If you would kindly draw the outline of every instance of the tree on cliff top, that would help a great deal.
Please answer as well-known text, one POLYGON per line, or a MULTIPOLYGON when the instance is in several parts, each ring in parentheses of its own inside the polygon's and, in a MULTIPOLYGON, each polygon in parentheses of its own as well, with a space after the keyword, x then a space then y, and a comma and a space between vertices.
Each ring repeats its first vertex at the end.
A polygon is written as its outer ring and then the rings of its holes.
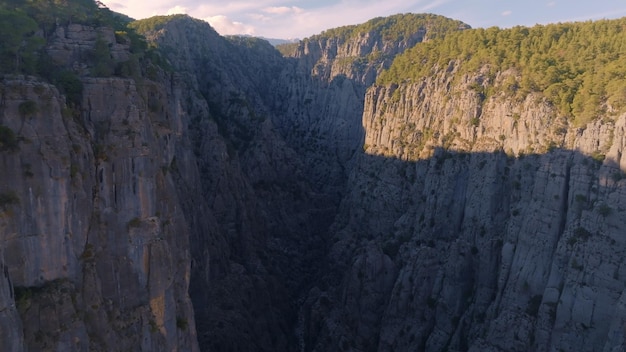
POLYGON ((420 44, 398 56, 389 70, 379 76, 378 84, 387 84, 407 82, 418 82, 427 77, 447 69, 452 65, 457 67, 455 74, 459 79, 466 73, 487 72, 486 82, 494 82, 493 78, 499 73, 506 71, 517 71, 517 77, 511 77, 504 87, 494 87, 488 84, 481 88, 488 93, 503 93, 512 98, 522 98, 532 92, 541 94, 558 108, 561 114, 571 117, 576 125, 582 125, 605 113, 617 113, 626 111, 626 19, 563 23, 547 25, 538 25, 530 28, 518 26, 510 29, 491 28, 452 32, 443 39, 420 44))
POLYGON ((35 35, 37 28, 37 23, 32 19, 20 11, 0 10, 0 49, 0 67, 4 67, 3 71, 19 73, 23 71, 27 72, 33 69, 36 61, 33 51, 42 46, 43 40, 35 35))

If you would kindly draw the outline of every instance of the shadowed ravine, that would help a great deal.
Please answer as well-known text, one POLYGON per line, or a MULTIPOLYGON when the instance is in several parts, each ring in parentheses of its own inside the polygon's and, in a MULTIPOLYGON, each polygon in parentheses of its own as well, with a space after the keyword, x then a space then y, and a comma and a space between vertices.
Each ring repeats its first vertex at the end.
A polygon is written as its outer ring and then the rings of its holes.
POLYGON ((555 150, 546 154, 511 158, 502 153, 457 153, 440 151, 438 157, 415 163, 364 155, 363 162, 373 173, 359 173, 351 178, 353 189, 343 202, 333 228, 335 234, 328 258, 332 268, 310 293, 309 350, 319 349, 320 343, 364 350, 481 350, 499 348, 522 350, 548 350, 557 345, 574 348, 567 340, 594 351, 599 345, 621 347, 623 334, 614 309, 621 297, 612 292, 614 285, 621 287, 621 254, 624 250, 619 205, 606 203, 606 199, 622 199, 623 187, 614 175, 623 171, 573 151, 555 150), (581 338, 581 333, 599 336, 581 338))

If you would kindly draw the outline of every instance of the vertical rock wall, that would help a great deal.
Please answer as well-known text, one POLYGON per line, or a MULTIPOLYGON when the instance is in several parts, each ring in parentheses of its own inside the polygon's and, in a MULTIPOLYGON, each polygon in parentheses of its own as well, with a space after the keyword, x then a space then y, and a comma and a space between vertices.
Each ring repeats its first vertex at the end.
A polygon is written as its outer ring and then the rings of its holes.
POLYGON ((626 116, 609 116, 581 128, 574 128, 547 103, 534 95, 516 101, 497 95, 486 97, 471 88, 473 82, 495 85, 510 72, 503 73, 490 83, 479 72, 462 78, 442 72, 416 84, 369 89, 363 119, 366 134, 364 150, 350 179, 351 188, 334 225, 336 232, 329 258, 336 268, 335 274, 328 274, 309 295, 311 336, 306 350, 324 350, 332 345, 371 351, 418 350, 526 351, 531 350, 612 350, 624 345, 621 266, 624 248, 622 212, 624 163, 621 153, 626 116))
POLYGON ((114 78, 83 79, 83 100, 79 107, 69 107, 55 87, 36 79, 25 77, 5 77, 2 82, 1 123, 18 137, 17 149, 2 151, 1 190, 5 200, 2 209, 3 296, 6 308, 3 312, 14 324, 5 336, 12 337, 8 345, 14 350, 119 350, 197 350, 192 308, 187 292, 189 281, 189 231, 169 169, 181 131, 179 117, 171 111, 162 86, 148 82, 138 88, 134 80, 114 78), (160 95, 161 106, 149 107, 149 99, 160 95))

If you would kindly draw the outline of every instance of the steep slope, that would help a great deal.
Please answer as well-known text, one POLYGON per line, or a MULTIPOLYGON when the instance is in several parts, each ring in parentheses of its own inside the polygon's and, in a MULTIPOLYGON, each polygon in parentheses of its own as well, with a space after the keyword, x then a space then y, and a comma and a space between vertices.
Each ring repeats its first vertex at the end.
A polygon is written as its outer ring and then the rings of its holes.
POLYGON ((177 158, 180 192, 190 200, 184 203, 185 214, 194 219, 192 226, 193 260, 191 293, 197 318, 200 344, 203 349, 228 350, 293 350, 297 343, 293 329, 296 319, 295 305, 299 292, 317 270, 313 264, 321 255, 324 231, 333 215, 325 204, 325 196, 317 194, 302 175, 300 159, 273 128, 271 105, 275 99, 274 91, 266 88, 275 85, 284 63, 282 56, 267 42, 252 38, 222 38, 207 23, 182 16, 164 18, 164 25, 145 30, 146 36, 163 50, 177 72, 181 72, 190 89, 208 105, 207 113, 191 120, 189 130, 194 159, 186 160, 192 165, 182 167, 177 158), (199 179, 188 179, 186 167, 198 167, 199 179))
MULTIPOLYGON (((349 183, 351 188, 334 223, 334 244, 328 259, 334 268, 310 293, 307 303, 309 337, 305 350, 326 351, 330 346, 369 351, 419 350, 524 351, 573 350, 580 351, 613 350, 624 346, 623 274, 624 232, 623 211, 625 162, 623 158, 625 115, 608 102, 601 117, 580 125, 582 111, 570 110, 569 117, 539 85, 534 92, 511 94, 511 83, 526 79, 514 65, 487 63, 475 70, 466 69, 476 61, 454 58, 424 69, 427 74, 410 76, 411 52, 399 61, 394 82, 368 90, 363 118, 365 144, 349 183)), ((527 34, 538 43, 553 27, 544 32, 527 34)), ((423 50, 455 46, 446 40, 423 50)), ((584 66, 573 66, 574 71, 584 73, 584 66)), ((583 30, 578 25, 571 25, 571 31, 583 30)), ((623 51, 610 52, 619 59, 623 51)))
MULTIPOLYGON (((187 290, 189 283, 189 231, 172 178, 164 169, 174 157, 176 141, 181 133, 183 115, 171 113, 181 103, 172 99, 158 111, 149 107, 147 95, 162 92, 166 88, 153 82, 119 78, 102 78, 83 76, 80 81, 81 93, 71 105, 55 86, 39 78, 7 74, 1 81, 0 123, 17 141, 12 148, 3 148, 1 169, 2 219, 3 313, 10 318, 2 320, 3 348, 14 351, 29 350, 197 350, 193 313, 187 290)), ((49 49, 62 48, 66 55, 51 53, 59 68, 70 67, 74 62, 71 53, 93 49, 100 37, 113 47, 117 45, 112 28, 96 28, 75 24, 68 26, 59 26, 50 37, 49 49)), ((91 69, 86 61, 81 69, 91 69)))
POLYGON ((43 185, 33 188, 16 181, 20 170, 8 167, 2 179, 12 180, 2 191, 3 208, 8 216, 2 227, 10 253, 5 256, 5 307, 7 336, 13 336, 11 349, 67 348, 71 335, 78 350, 143 349, 196 350, 195 331, 202 349, 231 350, 296 350, 302 333, 295 330, 301 296, 325 267, 318 264, 327 251, 328 230, 345 185, 347 164, 363 136, 358 123, 365 89, 393 56, 427 37, 441 35, 449 28, 458 29, 460 23, 436 16, 401 16, 375 20, 363 26, 342 29, 326 39, 321 36, 305 43, 319 42, 322 50, 287 60, 267 42, 252 38, 221 38, 207 23, 184 16, 155 17, 126 26, 124 19, 86 1, 48 8, 45 2, 33 4, 7 3, 9 20, 17 16, 29 26, 18 35, 33 43, 33 53, 2 52, 7 60, 25 61, 14 70, 43 77, 6 76, 3 105, 3 152, 13 166, 22 163, 24 173, 38 182, 49 182, 38 165, 52 165, 48 158, 27 157, 24 141, 32 140, 59 149, 61 164, 55 174, 61 185, 43 185), (49 260, 43 249, 45 241, 29 234, 30 224, 12 219, 16 213, 38 223, 45 218, 44 199, 56 223, 46 226, 67 234, 49 245, 60 248, 72 238, 75 244, 49 260), (74 315, 72 326, 64 323, 29 324, 53 300, 66 301, 72 298, 59 316, 74 315), (306 60, 323 61, 318 55, 339 49, 355 64, 328 56, 329 74, 310 67, 306 60), (46 122, 59 125, 34 125, 32 137, 22 131, 25 121, 39 121, 44 113, 57 114, 46 122), (57 198, 81 211, 58 214, 57 198), (317 143, 297 137, 310 128, 317 143), (51 107, 41 85, 52 91, 56 99, 51 107), (186 292, 188 284, 196 319, 192 316, 186 292), (46 143, 42 138, 53 130, 58 138, 46 143), (144 34, 153 49, 148 49, 135 32, 144 34), (30 30, 39 24, 43 38, 30 30), (343 92, 326 89, 330 83, 343 92), (310 103, 299 92, 312 95, 310 103), (30 265, 26 258, 39 258, 30 265), (301 124, 306 113, 308 126, 301 124), (23 199, 31 199, 27 209, 23 199))
MULTIPOLYGON (((192 242, 197 244, 192 273, 192 293, 202 347, 218 349, 255 350, 295 349, 299 342, 293 329, 298 315, 298 300, 323 268, 319 263, 327 249, 328 230, 346 180, 346 164, 362 137, 359 127, 345 118, 356 120, 361 110, 365 88, 358 75, 376 77, 374 73, 355 68, 350 78, 341 78, 341 89, 347 96, 333 88, 339 82, 336 77, 320 78, 302 63, 308 60, 321 60, 316 53, 299 60, 285 59, 265 41, 243 37, 221 38, 206 23, 181 16, 141 21, 134 25, 165 53, 177 72, 187 73, 186 79, 208 103, 209 114, 192 122, 191 127, 207 212, 215 214, 215 222, 196 227, 192 242), (316 135, 317 142, 313 144, 301 135, 305 129, 316 135), (304 126, 300 109, 304 106, 311 110, 304 126), (300 93, 300 89, 311 97, 309 103, 300 93), (316 111, 322 103, 326 108, 316 111)), ((457 30, 460 23, 435 16, 411 16, 378 21, 369 31, 374 40, 362 42, 347 38, 344 46, 357 45, 356 59, 377 50, 386 54, 371 60, 371 68, 376 67, 425 36, 431 21, 434 33, 450 26, 457 30), (395 22, 406 24, 417 19, 411 28, 402 33, 408 39, 397 43, 389 37, 384 42, 378 32, 384 25, 396 31, 395 22)), ((196 201, 185 212, 201 217, 196 201)), ((335 50, 340 45, 335 42, 322 50, 335 50)), ((355 30, 357 36, 367 35, 355 30)))
POLYGON ((338 202, 345 189, 345 184, 351 167, 350 162, 355 152, 360 150, 363 140, 361 118, 366 88, 372 85, 380 73, 390 65, 395 56, 418 43, 442 37, 454 31, 468 29, 467 24, 440 16, 428 14, 400 14, 383 18, 376 18, 360 25, 331 29, 295 44, 279 47, 292 63, 282 74, 281 86, 288 88, 275 101, 274 108, 277 112, 274 122, 288 143, 302 156, 307 177, 324 192, 335 195, 334 201, 338 202))

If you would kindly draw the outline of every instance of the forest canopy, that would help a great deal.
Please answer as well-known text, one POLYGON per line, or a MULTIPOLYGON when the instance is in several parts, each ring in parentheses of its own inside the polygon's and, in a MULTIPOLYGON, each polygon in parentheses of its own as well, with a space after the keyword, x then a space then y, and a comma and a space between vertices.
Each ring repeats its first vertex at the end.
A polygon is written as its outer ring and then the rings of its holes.
POLYGON ((343 41, 371 32, 380 32, 385 41, 400 41, 424 29, 428 28, 428 37, 432 39, 441 37, 459 29, 467 29, 469 26, 460 21, 450 19, 443 16, 432 14, 410 14, 401 14, 385 17, 377 17, 359 25, 345 26, 327 30, 318 35, 311 38, 316 40, 322 38, 337 38, 343 41))
MULTIPOLYGON (((603 113, 626 112, 626 18, 622 19, 540 25, 529 28, 520 26, 509 29, 490 28, 451 32, 444 38, 419 44, 396 58, 389 70, 380 75, 377 83, 383 85, 408 81, 417 82, 453 64, 458 66, 458 76, 486 68, 491 76, 512 69, 517 73, 501 91, 512 97, 521 97, 533 92, 541 93, 549 101, 556 106, 561 114, 571 117, 577 125, 582 125, 603 113)), ((494 87, 483 87, 488 91, 494 87)))

